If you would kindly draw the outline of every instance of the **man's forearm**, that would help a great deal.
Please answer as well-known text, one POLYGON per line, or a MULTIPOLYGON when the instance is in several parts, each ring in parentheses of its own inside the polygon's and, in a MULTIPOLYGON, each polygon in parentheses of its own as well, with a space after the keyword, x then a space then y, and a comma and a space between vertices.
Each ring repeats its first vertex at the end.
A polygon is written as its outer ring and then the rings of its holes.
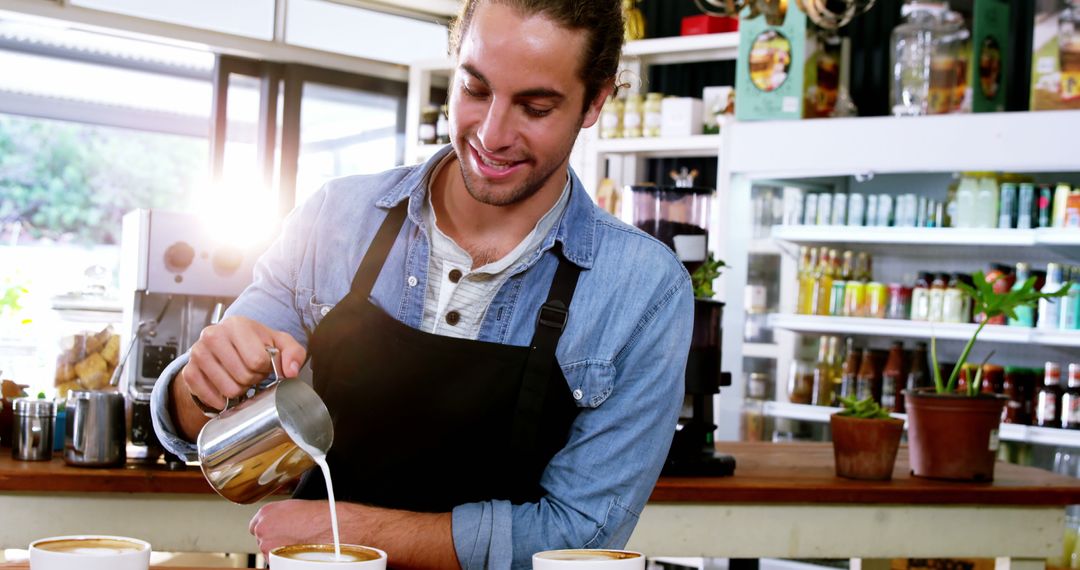
POLYGON ((189 441, 194 442, 202 428, 209 420, 195 404, 183 380, 183 368, 175 376, 170 384, 169 399, 169 411, 179 435, 189 441))
POLYGON ((390 565, 396 568, 434 569, 451 569, 456 570, 460 568, 453 540, 451 513, 419 513, 354 504, 349 504, 346 509, 338 508, 339 515, 347 511, 347 519, 342 521, 342 529, 355 529, 356 534, 350 539, 380 548, 388 553, 390 565))

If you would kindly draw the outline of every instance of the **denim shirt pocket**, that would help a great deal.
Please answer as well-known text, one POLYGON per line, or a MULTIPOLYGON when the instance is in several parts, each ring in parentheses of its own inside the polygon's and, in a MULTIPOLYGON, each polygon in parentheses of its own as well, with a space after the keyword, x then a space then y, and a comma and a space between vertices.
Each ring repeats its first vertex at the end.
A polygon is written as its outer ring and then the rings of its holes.
POLYGON ((611 362, 603 360, 585 360, 562 366, 561 369, 566 380, 572 396, 578 407, 585 408, 597 408, 607 399, 612 392, 616 373, 615 367, 611 362))
POLYGON ((304 324, 308 330, 313 331, 321 321, 334 307, 334 303, 321 303, 313 289, 299 288, 297 292, 297 304, 301 307, 304 324))

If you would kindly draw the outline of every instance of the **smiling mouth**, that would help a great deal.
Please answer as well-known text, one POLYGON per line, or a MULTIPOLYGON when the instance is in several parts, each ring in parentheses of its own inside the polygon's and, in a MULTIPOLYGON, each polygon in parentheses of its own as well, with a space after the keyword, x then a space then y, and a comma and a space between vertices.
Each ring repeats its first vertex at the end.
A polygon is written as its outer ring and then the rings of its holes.
POLYGON ((477 160, 478 166, 489 175, 496 175, 508 173, 524 163, 526 161, 500 160, 487 157, 481 151, 474 147, 471 148, 477 160))

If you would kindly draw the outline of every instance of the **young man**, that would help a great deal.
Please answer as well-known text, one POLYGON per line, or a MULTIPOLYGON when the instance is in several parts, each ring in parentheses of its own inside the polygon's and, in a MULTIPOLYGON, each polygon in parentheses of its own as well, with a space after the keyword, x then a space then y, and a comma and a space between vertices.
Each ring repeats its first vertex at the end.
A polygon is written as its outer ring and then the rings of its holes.
MULTIPOLYGON (((314 384, 335 419, 335 439, 329 455, 343 542, 382 547, 395 567, 528 568, 533 552, 556 548, 611 548, 624 546, 657 478, 677 421, 692 325, 692 294, 687 271, 665 245, 599 211, 567 165, 579 129, 593 125, 612 90, 623 35, 619 0, 466 0, 452 36, 458 63, 449 101, 452 144, 423 165, 333 181, 291 215, 280 238, 259 262, 254 280, 219 325, 208 327, 188 355, 173 364, 155 389, 155 425, 170 450, 191 458, 191 441, 206 420, 194 399, 217 408, 269 374, 267 344, 280 349, 285 376, 295 376, 310 353, 314 384)), ((262 551, 288 544, 330 541, 324 481, 315 469, 301 482, 294 499, 263 506, 250 525, 262 551)))

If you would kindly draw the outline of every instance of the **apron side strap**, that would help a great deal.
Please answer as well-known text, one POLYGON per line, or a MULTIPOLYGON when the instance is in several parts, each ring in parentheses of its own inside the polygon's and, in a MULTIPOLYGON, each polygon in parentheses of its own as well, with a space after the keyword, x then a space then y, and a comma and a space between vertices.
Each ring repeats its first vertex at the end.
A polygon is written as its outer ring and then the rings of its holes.
POLYGON ((535 468, 533 458, 537 456, 540 436, 540 423, 543 413, 549 382, 556 365, 556 348, 569 316, 569 309, 580 274, 580 268, 560 255, 558 267, 550 287, 547 300, 538 312, 536 327, 525 366, 511 433, 511 446, 514 458, 515 475, 519 477, 528 476, 535 468))
POLYGON ((367 250, 353 278, 351 290, 361 292, 366 298, 373 289, 375 282, 388 255, 394 244, 407 216, 408 200, 404 200, 389 210, 367 250))

